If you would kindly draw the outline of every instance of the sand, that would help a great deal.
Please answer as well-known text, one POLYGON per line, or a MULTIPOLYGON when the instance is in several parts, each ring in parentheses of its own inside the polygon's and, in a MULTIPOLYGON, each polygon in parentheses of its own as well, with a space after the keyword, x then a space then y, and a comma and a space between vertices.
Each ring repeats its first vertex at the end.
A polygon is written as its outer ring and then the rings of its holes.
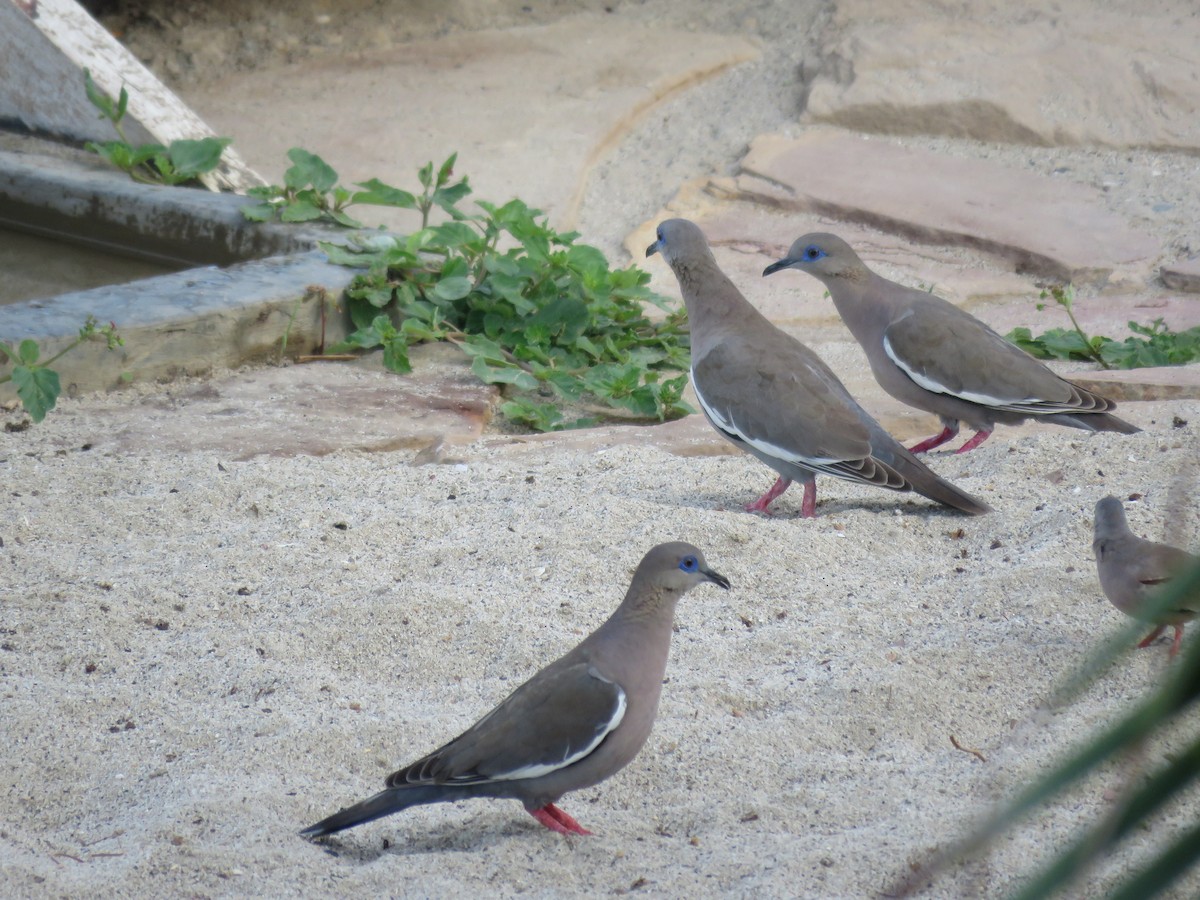
MULTIPOLYGON (((938 472, 997 507, 990 517, 965 518, 920 500, 822 479, 818 520, 798 519, 799 495, 785 494, 776 518, 753 517, 739 508, 770 482, 767 471, 746 456, 687 458, 618 444, 594 452, 494 435, 462 450, 460 464, 411 467, 412 452, 228 459, 211 453, 117 453, 106 449, 105 416, 72 399, 36 429, 0 435, 3 559, 4 857, 9 896, 295 896, 604 893, 869 897, 932 848, 946 846, 983 812, 1153 685, 1166 666, 1166 645, 1131 653, 1079 702, 1050 714, 1041 706, 1122 618, 1101 596, 1090 554, 1090 507, 1104 493, 1145 495, 1129 505, 1134 530, 1159 539, 1187 484, 1172 476, 1196 457, 1200 403, 1130 404, 1127 413, 1147 431, 1127 438, 1052 430, 991 440, 968 457, 935 456, 938 472), (570 840, 543 830, 512 801, 484 801, 411 810, 316 845, 297 837, 297 829, 377 789, 386 773, 455 735, 541 665, 570 647, 615 608, 642 553, 669 538, 696 542, 735 589, 699 589, 684 598, 657 727, 641 756, 614 779, 562 801, 597 836, 570 840)), ((1103 794, 1137 772, 1109 772, 1033 822, 993 857, 950 874, 934 896, 999 895, 1028 864, 1108 807, 1103 794)), ((1184 828, 1189 808, 1177 805, 1099 871, 1086 893, 1094 896, 1151 848, 1184 828)), ((1175 539, 1196 544, 1196 515, 1185 508, 1175 539)), ((1149 750, 1148 767, 1171 751, 1177 736, 1149 750)), ((1195 895, 1196 877, 1175 896, 1195 895)))

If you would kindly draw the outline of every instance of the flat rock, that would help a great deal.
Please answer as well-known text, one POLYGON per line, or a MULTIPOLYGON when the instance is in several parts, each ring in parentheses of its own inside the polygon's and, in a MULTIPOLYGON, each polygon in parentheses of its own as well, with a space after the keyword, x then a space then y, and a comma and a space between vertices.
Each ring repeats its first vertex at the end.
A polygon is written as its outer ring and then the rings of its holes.
POLYGON ((779 208, 862 223, 921 242, 970 247, 993 255, 1023 272, 1075 284, 1098 286, 1117 279, 1143 280, 1162 250, 1157 239, 1134 230, 1106 208, 1100 191, 1080 183, 1046 178, 981 160, 950 157, 830 130, 818 130, 796 138, 765 134, 754 141, 742 164, 743 175, 735 181, 737 196, 779 208))
POLYGON ((1200 43, 1200 21, 1192 0, 1169 0, 1149 5, 1062 4, 1038 10, 1020 5, 953 0, 935 5, 908 0, 847 0, 838 3, 803 119, 869 132, 892 134, 928 134, 1047 146, 1094 145, 1196 152, 1200 147, 1200 82, 1196 75, 1195 49, 1200 43))
POLYGON ((1163 284, 1172 289, 1188 293, 1200 293, 1200 256, 1190 259, 1182 260, 1163 266, 1160 271, 1160 276, 1163 284))
POLYGON ((730 443, 718 435, 701 414, 697 414, 657 425, 615 425, 520 436, 497 436, 484 441, 481 446, 488 449, 500 449, 506 452, 523 453, 564 449, 579 450, 597 453, 619 446, 654 447, 680 457, 701 457, 735 455, 740 452, 730 443))
POLYGON ((1152 401, 1157 400, 1200 399, 1200 363, 1183 366, 1172 366, 1126 370, 1101 370, 1082 375, 1071 375, 1072 381, 1116 401, 1152 401))
MULTIPOLYGON (((458 150, 458 171, 467 174, 479 198, 501 203, 515 196, 547 212, 560 227, 573 226, 592 169, 648 111, 664 99, 761 53, 755 41, 739 36, 653 29, 615 17, 582 15, 548 25, 453 34, 372 53, 355 53, 274 69, 235 74, 221 81, 183 89, 184 98, 222 134, 236 135, 240 154, 268 179, 279 184, 287 165, 286 150, 299 145, 319 155, 338 171, 344 185, 375 177, 405 189, 415 189, 417 169, 431 159, 436 163, 458 150)), ((355 207, 355 215, 405 231, 414 225, 412 218, 391 211, 355 207)))
POLYGON ((94 449, 128 453, 207 450, 228 459, 239 460, 264 455, 278 456, 321 455, 344 449, 371 452, 469 443, 479 438, 491 417, 499 391, 472 376, 469 364, 458 349, 444 345, 423 345, 412 350, 413 374, 402 376, 374 368, 372 363, 314 363, 284 367, 246 368, 200 381, 194 380, 138 400, 120 392, 92 396, 85 413, 74 411, 69 404, 49 415, 43 427, 78 427, 82 416, 95 423, 94 449))

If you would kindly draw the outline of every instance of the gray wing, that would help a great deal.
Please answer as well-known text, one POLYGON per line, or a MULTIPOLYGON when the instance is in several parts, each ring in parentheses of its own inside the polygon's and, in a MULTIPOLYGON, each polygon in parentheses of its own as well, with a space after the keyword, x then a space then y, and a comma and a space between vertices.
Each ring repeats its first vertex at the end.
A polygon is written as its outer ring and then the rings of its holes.
POLYGON ((820 358, 808 348, 780 332, 750 337, 731 336, 692 364, 693 385, 707 416, 719 430, 736 442, 742 442, 773 459, 805 469, 872 484, 903 485, 904 478, 872 456, 871 435, 862 410, 820 358))
POLYGON ((626 706, 625 692, 619 685, 603 677, 586 661, 564 667, 548 667, 509 695, 494 710, 454 740, 425 757, 387 777, 387 787, 418 783, 463 784, 533 778, 567 767, 589 756, 622 720, 626 706))
POLYGON ((913 291, 917 295, 905 311, 884 331, 884 350, 892 361, 920 387, 994 409, 1028 415, 1079 412, 1103 412, 1114 404, 1063 379, 978 320, 940 298, 913 291))

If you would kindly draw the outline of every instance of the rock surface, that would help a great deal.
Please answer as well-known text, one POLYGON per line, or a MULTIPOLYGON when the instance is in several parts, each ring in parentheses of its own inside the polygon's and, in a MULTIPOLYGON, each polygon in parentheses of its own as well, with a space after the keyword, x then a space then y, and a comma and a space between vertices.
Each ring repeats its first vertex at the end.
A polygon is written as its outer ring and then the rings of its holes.
POLYGON ((879 134, 929 134, 1043 146, 1092 145, 1200 152, 1200 80, 1195 67, 1195 49, 1200 39, 1200 13, 1190 0, 1175 0, 1146 4, 1129 0, 1101 5, 1068 3, 1037 10, 996 0, 962 0, 934 6, 917 0, 840 0, 803 119, 879 134))
POLYGON ((1106 210, 1100 192, 1074 182, 1048 179, 984 161, 949 158, 845 133, 817 131, 795 138, 764 136, 755 141, 741 165, 746 175, 736 181, 738 194, 784 208, 867 224, 925 243, 965 246, 1001 257, 1019 270, 1050 279, 1101 287, 1116 274, 1143 279, 1160 252, 1158 243, 1106 210))
MULTIPOLYGON (((646 29, 620 18, 583 16, 543 25, 503 30, 454 33, 381 52, 360 52, 287 67, 268 80, 238 76, 191 86, 185 96, 220 133, 237 135, 237 146, 250 165, 274 183, 281 183, 288 148, 299 146, 318 154, 338 172, 345 185, 374 177, 406 189, 417 189, 415 169, 432 159, 436 164, 457 151, 457 170, 470 178, 476 197, 500 204, 516 196, 548 213, 561 228, 574 227, 592 170, 650 110, 675 92, 692 88, 726 69, 758 58, 758 42, 743 36, 646 29), (320 129, 313 129, 313 111, 320 110, 320 129)), ((402 229, 414 227, 413 216, 380 209, 358 208, 364 219, 402 229)))

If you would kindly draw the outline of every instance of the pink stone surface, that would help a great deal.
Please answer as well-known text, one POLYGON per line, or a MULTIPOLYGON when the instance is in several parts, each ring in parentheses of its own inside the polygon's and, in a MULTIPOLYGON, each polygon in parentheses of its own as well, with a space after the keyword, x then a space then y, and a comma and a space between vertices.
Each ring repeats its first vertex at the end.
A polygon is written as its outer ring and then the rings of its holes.
POLYGON ((1126 277, 1144 275, 1162 252, 1158 240, 1135 230, 1106 208, 1100 191, 1072 181, 1051 179, 981 160, 951 157, 834 131, 817 130, 796 138, 768 134, 755 139, 741 167, 748 176, 737 181, 742 196, 793 210, 819 214, 878 227, 917 241, 969 247, 1008 261, 1018 270, 1079 284, 1104 285, 1117 271, 1126 277))

